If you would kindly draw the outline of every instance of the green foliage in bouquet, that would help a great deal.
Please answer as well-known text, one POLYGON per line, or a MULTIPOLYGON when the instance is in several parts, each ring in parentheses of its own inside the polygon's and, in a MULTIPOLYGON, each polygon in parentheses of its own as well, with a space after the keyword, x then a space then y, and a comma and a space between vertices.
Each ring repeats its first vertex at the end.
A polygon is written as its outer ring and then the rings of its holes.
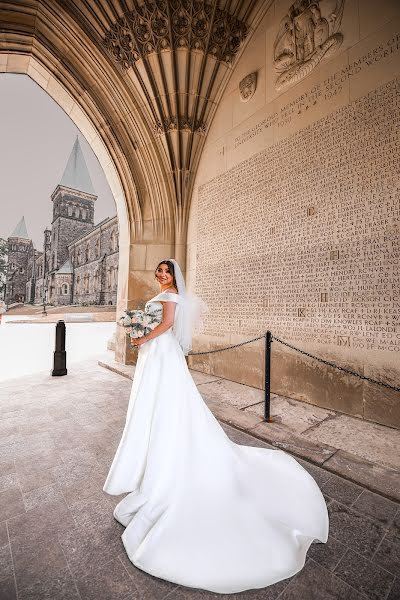
POLYGON ((162 319, 162 309, 150 309, 151 308, 145 309, 125 310, 124 313, 119 320, 126 329, 126 334, 132 339, 140 338, 149 333, 158 325, 159 325, 162 319))

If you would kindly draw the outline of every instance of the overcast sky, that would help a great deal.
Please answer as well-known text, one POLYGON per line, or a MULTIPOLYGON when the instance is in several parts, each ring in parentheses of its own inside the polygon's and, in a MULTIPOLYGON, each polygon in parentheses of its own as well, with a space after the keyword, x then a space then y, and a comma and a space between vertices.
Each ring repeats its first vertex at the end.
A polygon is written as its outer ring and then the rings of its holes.
POLYGON ((28 233, 38 251, 42 249, 44 228, 51 225, 52 215, 52 204, 50 196, 61 179, 77 134, 78 134, 90 175, 98 198, 95 203, 95 223, 116 214, 115 202, 98 160, 83 136, 69 117, 49 95, 26 75, 0 73, 0 238, 7 238, 24 215, 28 233))

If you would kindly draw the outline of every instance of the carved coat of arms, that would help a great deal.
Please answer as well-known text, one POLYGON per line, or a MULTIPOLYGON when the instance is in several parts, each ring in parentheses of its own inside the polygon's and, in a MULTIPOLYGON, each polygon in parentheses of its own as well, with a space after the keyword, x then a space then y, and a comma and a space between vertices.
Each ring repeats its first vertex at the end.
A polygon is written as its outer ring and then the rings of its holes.
POLYGON ((247 102, 251 99, 254 94, 256 90, 257 84, 257 73, 253 72, 245 77, 240 81, 239 86, 240 98, 242 102, 247 102))
POLYGON ((343 41, 343 35, 338 31, 341 22, 345 0, 296 0, 280 23, 274 46, 274 65, 278 75, 275 84, 275 89, 280 90, 291 84, 299 81, 308 75, 324 57, 329 56, 335 52, 343 41))

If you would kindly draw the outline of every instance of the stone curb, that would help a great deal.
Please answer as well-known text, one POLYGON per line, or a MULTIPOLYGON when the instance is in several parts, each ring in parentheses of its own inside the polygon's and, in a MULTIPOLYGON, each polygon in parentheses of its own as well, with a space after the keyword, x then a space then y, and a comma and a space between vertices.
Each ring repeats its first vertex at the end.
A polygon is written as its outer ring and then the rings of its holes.
MULTIPOLYGON (((64 315, 59 315, 59 317, 46 320, 45 319, 41 320, 38 319, 10 320, 5 321, 6 324, 52 324, 56 324, 60 320, 64 320, 65 323, 89 323, 110 322, 114 322, 115 318, 110 319, 98 318, 100 319, 94 318, 87 319, 85 318, 66 318, 62 316, 64 315)), ((86 312, 81 314, 87 314, 86 312)))
MULTIPOLYGON (((267 423, 258 415, 209 399, 205 402, 217 419, 241 431, 305 460, 396 502, 400 502, 400 472, 396 470, 373 463, 343 450, 321 443, 317 444, 275 423, 267 423)), ((98 361, 99 365, 131 380, 132 366, 119 364, 115 361, 98 361)))
POLYGON ((122 376, 128 379, 132 379, 131 373, 132 367, 131 365, 126 365, 117 363, 117 362, 114 363, 110 362, 102 361, 98 360, 98 365, 109 370, 122 376))

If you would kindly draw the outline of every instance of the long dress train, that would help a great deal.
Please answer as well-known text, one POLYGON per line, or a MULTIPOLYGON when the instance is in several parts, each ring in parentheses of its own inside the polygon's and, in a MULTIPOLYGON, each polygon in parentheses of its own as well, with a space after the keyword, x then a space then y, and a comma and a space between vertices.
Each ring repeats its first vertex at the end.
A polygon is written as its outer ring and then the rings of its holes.
MULTIPOLYGON (((325 543, 328 538, 329 520, 325 500, 315 480, 293 457, 281 450, 242 446, 231 441, 204 402, 189 372, 184 355, 173 331, 169 330, 140 347, 123 434, 103 489, 111 495, 129 494, 115 507, 114 516, 126 528, 121 538, 131 563, 149 574, 186 586, 204 589, 220 593, 231 593, 267 586, 293 575, 303 568, 308 549, 314 538, 325 543)), ((179 310, 180 295, 163 292, 148 302, 162 308, 162 301, 175 301, 179 310)))

